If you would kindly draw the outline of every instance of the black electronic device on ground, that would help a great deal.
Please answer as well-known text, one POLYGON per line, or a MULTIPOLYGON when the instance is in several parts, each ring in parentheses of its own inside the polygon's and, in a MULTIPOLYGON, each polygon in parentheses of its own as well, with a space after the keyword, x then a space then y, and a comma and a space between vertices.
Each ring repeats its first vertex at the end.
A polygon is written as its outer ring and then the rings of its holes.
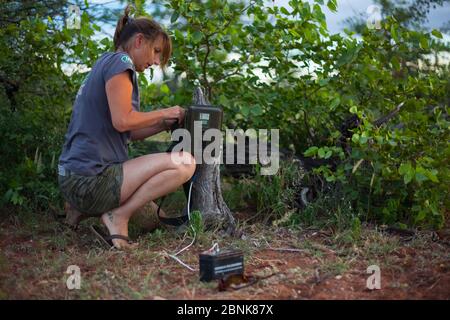
POLYGON ((223 251, 205 252, 200 254, 199 259, 199 266, 200 280, 206 282, 217 279, 220 279, 230 275, 239 274, 244 274, 244 258, 242 250, 225 250, 223 251))

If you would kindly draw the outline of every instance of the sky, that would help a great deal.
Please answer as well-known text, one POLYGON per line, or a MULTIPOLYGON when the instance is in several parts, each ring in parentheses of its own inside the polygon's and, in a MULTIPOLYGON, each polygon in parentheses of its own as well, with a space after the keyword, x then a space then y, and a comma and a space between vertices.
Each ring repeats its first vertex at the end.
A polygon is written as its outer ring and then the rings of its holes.
MULTIPOLYGON (((343 31, 345 26, 342 22, 347 18, 358 15, 361 12, 365 13, 368 7, 375 4, 373 0, 337 0, 338 7, 336 13, 331 12, 324 4, 323 9, 326 16, 328 26, 330 33, 337 33, 343 31)), ((429 21, 424 26, 431 29, 441 27, 446 22, 450 20, 450 1, 446 1, 448 2, 441 7, 431 10, 428 17, 429 21)), ((92 0, 88 3, 107 3, 106 5, 116 8, 122 6, 119 1, 103 0, 92 0)), ((274 3, 275 5, 289 7, 289 0, 265 0, 269 4, 274 3)), ((113 26, 104 30, 109 33, 113 33, 113 26)), ((153 1, 147 1, 150 8, 153 1)), ((311 3, 314 3, 314 0, 307 0, 311 3)), ((158 0, 154 2, 159 2, 158 0)), ((324 1, 325 4, 327 0, 324 1)))
MULTIPOLYGON (((357 16, 361 12, 366 14, 368 7, 376 3, 372 0, 337 0, 337 12, 333 14, 325 5, 323 10, 325 14, 330 33, 337 33, 342 31, 345 26, 342 22, 347 18, 357 16)), ((450 3, 449 1, 444 6, 430 11, 428 18, 429 18, 429 22, 425 24, 425 27, 430 28, 434 28, 441 27, 445 22, 450 20, 450 3)), ((289 0, 275 0, 275 4, 279 6, 289 6, 288 4, 289 0)), ((312 3, 315 1, 308 1, 312 3)), ((326 3, 326 0, 323 2, 326 3)))

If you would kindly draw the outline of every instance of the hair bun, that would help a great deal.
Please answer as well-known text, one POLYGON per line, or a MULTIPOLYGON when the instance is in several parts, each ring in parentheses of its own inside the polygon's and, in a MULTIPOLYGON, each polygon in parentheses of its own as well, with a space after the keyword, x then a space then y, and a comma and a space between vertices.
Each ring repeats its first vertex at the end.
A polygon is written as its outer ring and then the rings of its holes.
POLYGON ((129 3, 125 8, 124 11, 124 17, 128 18, 131 10, 131 7, 129 3))

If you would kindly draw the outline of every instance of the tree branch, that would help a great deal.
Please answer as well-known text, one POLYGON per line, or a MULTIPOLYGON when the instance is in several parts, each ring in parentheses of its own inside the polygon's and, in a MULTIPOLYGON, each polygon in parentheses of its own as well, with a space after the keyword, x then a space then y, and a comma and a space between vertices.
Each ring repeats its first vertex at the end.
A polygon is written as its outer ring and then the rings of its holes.
POLYGON ((405 101, 404 101, 397 105, 395 109, 393 110, 388 114, 374 121, 373 124, 374 126, 379 127, 390 120, 391 119, 399 112, 403 105, 404 105, 405 101))
POLYGON ((210 53, 210 49, 209 36, 206 36, 206 51, 202 66, 203 76, 204 85, 207 90, 207 94, 210 101, 212 100, 211 94, 211 87, 207 78, 207 71, 206 69, 208 61, 207 60, 210 53))

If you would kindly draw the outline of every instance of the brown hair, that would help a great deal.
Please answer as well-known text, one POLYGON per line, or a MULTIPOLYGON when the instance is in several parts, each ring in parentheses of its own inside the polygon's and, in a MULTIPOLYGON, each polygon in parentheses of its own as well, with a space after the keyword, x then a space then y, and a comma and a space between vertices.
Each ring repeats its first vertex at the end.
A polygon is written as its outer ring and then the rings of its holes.
POLYGON ((171 40, 167 33, 158 23, 147 17, 132 18, 129 16, 130 10, 129 4, 124 11, 124 15, 118 20, 113 40, 115 49, 116 51, 120 47, 124 47, 133 36, 138 33, 142 33, 144 37, 152 42, 156 40, 160 35, 163 40, 162 56, 161 67, 165 67, 167 64, 172 52, 172 45, 171 40))

